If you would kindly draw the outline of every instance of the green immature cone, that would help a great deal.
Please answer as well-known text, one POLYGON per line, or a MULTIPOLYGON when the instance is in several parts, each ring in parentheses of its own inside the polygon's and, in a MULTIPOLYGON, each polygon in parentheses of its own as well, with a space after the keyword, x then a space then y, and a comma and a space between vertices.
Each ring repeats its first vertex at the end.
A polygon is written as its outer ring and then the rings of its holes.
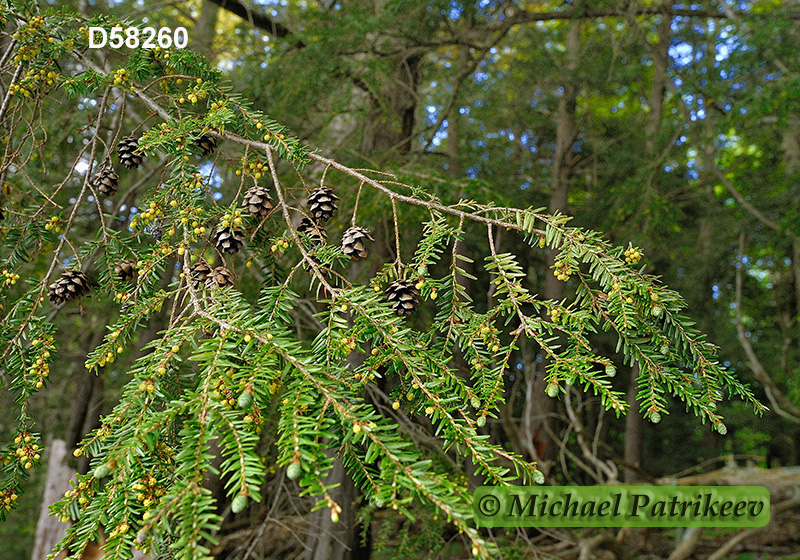
POLYGON ((659 306, 654 306, 651 310, 651 315, 655 317, 661 317, 663 314, 663 308, 659 306))
POLYGON ((558 395, 559 391, 558 385, 554 384, 550 385, 549 384, 547 388, 546 389, 546 393, 549 397, 554 398, 558 395))
POLYGON ((237 403, 239 408, 247 408, 252 402, 252 394, 246 389, 238 398, 237 403))
POLYGON ((725 424, 721 422, 719 422, 715 427, 719 434, 724 435, 728 434, 727 433, 727 428, 725 424))
POLYGON ((484 416, 482 416, 477 419, 476 423, 478 427, 484 427, 486 424, 486 417, 484 416))
POLYGON ((108 464, 105 463, 98 466, 94 471, 93 475, 96 479, 100 479, 104 478, 110 474, 111 470, 108 464))
POLYGON ((231 507, 231 511, 236 514, 244 510, 247 505, 247 496, 241 495, 236 496, 232 502, 231 507))
POLYGON ((291 480, 296 480, 301 475, 302 471, 301 466, 299 462, 293 462, 288 465, 286 473, 287 473, 287 477, 291 480))
POLYGON ((537 468, 537 470, 533 472, 532 476, 533 480, 536 484, 543 484, 545 481, 545 477, 543 473, 539 470, 537 468))
POLYGON ((476 396, 471 399, 471 405, 472 407, 477 409, 480 408, 480 399, 476 396))
POLYGON ((612 365, 609 365, 605 367, 605 372, 608 377, 615 377, 615 376, 617 372, 616 367, 612 365))
POLYGON ((661 417, 660 413, 656 412, 655 412, 651 414, 650 419, 652 423, 656 424, 660 422, 661 421, 661 417))

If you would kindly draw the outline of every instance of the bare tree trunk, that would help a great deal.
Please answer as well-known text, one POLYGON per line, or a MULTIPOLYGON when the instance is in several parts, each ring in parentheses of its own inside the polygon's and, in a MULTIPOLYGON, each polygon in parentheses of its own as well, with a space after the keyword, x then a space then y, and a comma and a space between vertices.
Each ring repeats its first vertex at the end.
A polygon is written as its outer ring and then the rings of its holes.
MULTIPOLYGON (((649 101, 650 111, 646 128, 645 146, 647 157, 652 158, 656 152, 656 137, 662 120, 664 99, 666 88, 668 57, 668 53, 671 37, 671 18, 664 15, 658 27, 659 39, 655 54, 660 59, 654 66, 654 71, 649 101)), ((626 465, 624 473, 624 481, 628 484, 637 480, 637 468, 641 466, 644 418, 640 410, 636 397, 637 393, 637 379, 640 372, 639 367, 635 366, 631 371, 630 384, 627 394, 627 402, 630 408, 626 416, 624 451, 624 457, 626 465)))
MULTIPOLYGON (((784 152, 784 160, 786 172, 789 176, 800 173, 800 125, 796 124, 788 124, 783 134, 782 145, 784 152)), ((791 255, 791 267, 793 280, 794 294, 794 310, 789 310, 790 312, 800 316, 800 238, 795 237, 792 242, 791 255)), ((794 201, 795 207, 800 203, 800 194, 799 192, 794 201)))
MULTIPOLYGON (((563 94, 559 102, 555 161, 553 171, 553 181, 549 208, 551 213, 556 211, 563 212, 567 209, 569 186, 574 167, 573 147, 576 136, 576 124, 575 117, 579 84, 576 72, 578 67, 581 29, 579 21, 572 21, 569 26, 565 42, 566 54, 566 79, 564 83, 563 94)), ((523 438, 527 447, 534 450, 536 456, 531 458, 538 460, 540 470, 547 473, 556 454, 556 447, 548 435, 550 419, 555 410, 556 401, 546 395, 544 376, 531 369, 527 374, 527 397, 522 426, 523 438)), ((564 297, 565 287, 561 281, 557 280, 550 270, 554 263, 556 252, 551 250, 547 256, 547 269, 544 295, 546 299, 559 301, 564 297)), ((541 365, 546 368, 546 361, 541 365)))
POLYGON ((671 38, 671 18, 664 14, 658 28, 659 40, 655 52, 660 61, 654 65, 653 78, 650 95, 648 102, 650 110, 645 131, 646 135, 645 146, 647 155, 652 156, 656 153, 655 139, 662 121, 664 100, 667 84, 667 71, 669 56, 669 49, 671 38))
POLYGON ((193 41, 193 48, 202 54, 213 64, 216 58, 216 52, 213 46, 214 40, 216 36, 216 26, 219 7, 208 0, 202 0, 200 13, 194 28, 193 41))
POLYGON ((48 446, 49 459, 40 515, 36 529, 31 560, 41 560, 47 556, 64 536, 66 532, 66 524, 60 522, 58 518, 50 515, 49 505, 62 498, 65 492, 70 489, 70 480, 74 478, 74 471, 66 464, 67 450, 67 445, 64 440, 56 439, 48 446))
MULTIPOLYGON (((314 531, 308 535, 307 544, 306 560, 368 560, 371 555, 371 546, 370 529, 367 530, 366 542, 362 543, 360 537, 362 525, 357 523, 358 503, 360 499, 360 492, 353 479, 346 471, 341 458, 337 458, 325 481, 326 485, 339 484, 329 493, 342 509, 337 523, 332 522, 329 508, 324 508, 311 514, 310 525, 314 531)), ((364 360, 352 353, 348 359, 350 367, 357 368, 364 360)), ((330 451, 332 457, 334 452, 330 451)))
POLYGON ((365 546, 361 547, 356 522, 357 507, 356 502, 357 491, 351 477, 346 472, 341 459, 337 459, 332 469, 325 480, 326 484, 339 483, 338 487, 329 492, 342 509, 337 523, 332 522, 329 508, 324 508, 311 514, 310 526, 314 529, 307 540, 306 560, 364 560, 370 557, 369 543, 365 546))
MULTIPOLYGON (((102 341, 103 331, 92 322, 87 327, 82 333, 79 342, 79 346, 82 350, 75 360, 74 373, 74 391, 71 397, 70 422, 67 430, 66 443, 71 458, 71 452, 76 449, 84 436, 100 425, 100 411, 103 400, 103 390, 104 384, 101 374, 86 370, 84 366, 85 356, 102 341)), ((89 457, 83 456, 78 459, 66 459, 81 473, 87 472, 89 464, 89 457)))
POLYGON ((626 415, 624 450, 624 458, 626 466, 624 470, 624 483, 631 483, 637 480, 638 476, 638 470, 641 465, 642 453, 643 428, 644 420, 639 408, 639 404, 637 400, 637 381, 640 371, 639 366, 634 366, 631 371, 630 384, 627 394, 627 401, 630 407, 626 415))
POLYGON ((416 53, 409 55, 401 55, 394 58, 392 66, 394 70, 393 74, 387 77, 380 91, 381 99, 372 98, 370 116, 364 127, 364 133, 362 141, 362 153, 367 154, 384 154, 392 152, 406 154, 410 152, 415 123, 415 117, 418 98, 418 89, 421 75, 420 71, 421 55, 416 53), (386 107, 392 108, 387 114, 386 107))

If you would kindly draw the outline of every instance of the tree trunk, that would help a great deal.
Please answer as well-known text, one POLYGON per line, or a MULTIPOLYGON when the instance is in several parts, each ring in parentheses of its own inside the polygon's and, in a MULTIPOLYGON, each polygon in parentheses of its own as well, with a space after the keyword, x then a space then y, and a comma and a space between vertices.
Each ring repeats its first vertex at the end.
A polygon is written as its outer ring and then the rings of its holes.
POLYGON ((366 155, 395 153, 403 155, 410 153, 415 124, 415 118, 418 96, 417 92, 421 78, 420 65, 423 56, 418 53, 395 56, 392 63, 393 73, 385 79, 380 91, 380 99, 373 97, 371 101, 371 112, 365 124, 362 142, 362 152, 366 155))
POLYGON ((216 52, 213 45, 216 34, 216 27, 219 7, 208 0, 202 0, 201 5, 200 13, 195 25, 193 37, 193 43, 192 48, 204 55, 208 59, 209 63, 213 64, 216 57, 216 52))
POLYGON ((332 522, 329 508, 323 508, 311 514, 310 526, 314 529, 307 539, 307 545, 306 560, 367 560, 370 556, 370 548, 369 538, 363 547, 360 541, 358 527, 356 523, 357 506, 356 501, 357 491, 351 477, 346 472, 341 459, 337 459, 325 480, 326 485, 336 483, 340 485, 329 492, 342 509, 337 523, 332 522))
POLYGON ((626 466, 624 470, 624 482, 629 484, 638 480, 638 470, 641 466, 643 437, 643 431, 644 419, 637 400, 637 381, 640 371, 639 366, 634 366, 631 371, 630 384, 627 394, 627 401, 630 407, 626 415, 624 449, 624 459, 626 466))
MULTIPOLYGON (((671 18, 663 16, 658 28, 659 40, 656 51, 659 61, 654 66, 653 80, 649 100, 650 111, 646 128, 645 147, 648 158, 652 160, 657 151, 656 139, 663 115, 663 106, 666 87, 668 59, 669 55, 668 51, 671 38, 671 18)), ((637 468, 641 466, 644 418, 639 409, 639 405, 636 398, 637 392, 637 380, 640 370, 637 365, 631 370, 630 384, 627 394, 627 402, 630 408, 626 416, 624 451, 625 464, 636 468, 626 466, 624 472, 624 480, 627 484, 637 480, 637 468)))
POLYGON ((67 430, 66 443, 69 452, 67 461, 80 473, 87 472, 89 465, 89 458, 85 456, 75 459, 71 459, 71 452, 78 447, 84 436, 100 425, 100 412, 103 400, 103 382, 102 373, 95 373, 84 368, 85 356, 101 342, 104 334, 103 330, 92 323, 80 334, 79 346, 82 350, 76 358, 74 368, 74 387, 70 402, 70 422, 67 430))
MULTIPOLYGON (((366 530, 367 540, 362 544, 360 536, 363 526, 357 522, 358 504, 360 500, 360 492, 353 479, 344 467, 341 458, 337 458, 325 481, 325 485, 339 484, 329 492, 332 497, 342 509, 337 524, 331 520, 329 508, 323 508, 311 514, 310 525, 315 530, 307 536, 306 560, 368 560, 371 555, 371 536, 370 529, 366 530)), ((363 362, 363 358, 352 353, 348 358, 349 366, 357 369, 363 362)), ((334 452, 330 451, 331 457, 334 452)))
POLYGON ((56 517, 50 515, 49 505, 62 498, 65 492, 71 488, 69 481, 74 478, 74 471, 66 464, 67 446, 65 440, 55 439, 48 447, 49 458, 40 514, 36 529, 31 560, 40 560, 46 557, 56 546, 66 532, 67 525, 63 523, 56 517))
MULTIPOLYGON (((569 25, 565 42, 566 54, 566 77, 558 110, 556 149, 551 194, 549 208, 551 212, 565 212, 567 208, 570 179, 574 168, 573 146, 576 136, 576 122, 575 117, 579 84, 577 73, 579 59, 580 37, 580 21, 572 21, 569 25)), ((536 456, 531 458, 538 461, 540 470, 547 474, 556 453, 555 443, 551 441, 548 432, 551 426, 550 417, 554 414, 556 401, 545 394, 545 377, 544 373, 547 363, 546 359, 542 364, 541 376, 532 368, 527 373, 526 407, 524 413, 522 431, 528 448, 535 450, 536 456)), ((564 283, 556 279, 551 269, 555 261, 556 251, 550 250, 547 256, 547 267, 544 297, 556 301, 563 299, 565 291, 564 283)))
POLYGON ((667 84, 667 70, 669 58, 669 49, 671 38, 671 18, 664 15, 658 27, 659 39, 655 54, 661 60, 654 65, 650 96, 648 100, 650 111, 645 131, 646 135, 645 143, 646 155, 653 156, 656 152, 655 139, 662 121, 664 100, 667 84))
MULTIPOLYGON (((795 123, 787 125, 783 133, 782 144, 784 151, 784 155, 783 159, 787 175, 791 181, 791 176, 800 173, 800 125, 795 123)), ((790 313, 800 316, 800 240, 796 237, 792 240, 791 257, 790 256, 794 291, 794 310, 789 310, 790 313)), ((800 202, 800 191, 794 199, 795 208, 800 202)))

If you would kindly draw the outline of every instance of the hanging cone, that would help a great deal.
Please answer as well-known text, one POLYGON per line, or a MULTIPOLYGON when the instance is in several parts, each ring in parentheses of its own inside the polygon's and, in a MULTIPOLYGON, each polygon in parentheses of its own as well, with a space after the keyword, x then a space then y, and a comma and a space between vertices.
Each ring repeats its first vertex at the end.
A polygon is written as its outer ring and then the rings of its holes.
POLYGON ((119 184, 119 177, 112 167, 106 166, 101 169, 95 176, 93 182, 93 186, 100 195, 107 197, 113 196, 117 192, 119 184))
POLYGON ((258 186, 254 186, 247 191, 243 198, 242 206, 247 209, 250 214, 253 218, 262 219, 266 217, 273 208, 269 194, 266 188, 258 186))
POLYGON ((234 283, 233 282, 234 277, 232 272, 221 266, 212 270, 206 281, 206 285, 208 288, 223 287, 233 287, 234 283))
POLYGON ((221 252, 226 253, 233 254, 239 251, 242 247, 244 243, 244 231, 238 228, 229 226, 218 228, 213 237, 213 241, 216 246, 221 252))
POLYGON ((133 280, 137 277, 138 273, 135 262, 130 260, 124 260, 115 264, 114 268, 114 272, 120 282, 129 282, 133 280))
POLYGON ((195 289, 199 288, 205 284, 209 277, 212 271, 207 262, 203 260, 200 260, 192 265, 189 270, 195 289))
POLYGON ((161 222, 154 222, 149 226, 148 230, 150 234, 156 241, 160 241, 162 239, 164 231, 161 222))
POLYGON ((384 294, 396 313, 401 316, 408 316, 414 312, 419 304, 419 294, 412 284, 404 280, 396 280, 389 285, 384 294))
POLYGON ((134 169, 139 167, 143 159, 141 155, 137 151, 139 138, 133 135, 131 135, 120 141, 117 146, 117 152, 121 163, 128 169, 134 169))
POLYGON ((307 235, 316 244, 324 244, 327 240, 327 233, 321 225, 312 221, 308 218, 304 217, 298 226, 296 231, 307 235))
POLYGON ((344 232, 342 239, 342 243, 341 247, 344 254, 354 261, 360 259, 364 258, 368 255, 364 245, 366 240, 375 241, 368 230, 357 226, 353 226, 344 232))
POLYGON ((206 156, 216 150, 217 146, 217 139, 214 137, 207 134, 202 134, 199 138, 195 140, 194 145, 200 149, 202 156, 206 156))
POLYGON ((309 195, 308 202, 309 211, 312 217, 318 222, 324 222, 330 219, 337 210, 336 201, 340 199, 335 195, 334 190, 328 187, 319 187, 309 195))
POLYGON ((49 286, 49 299, 56 305, 75 300, 87 294, 91 288, 88 279, 84 273, 78 270, 73 270, 62 273, 58 280, 49 286))

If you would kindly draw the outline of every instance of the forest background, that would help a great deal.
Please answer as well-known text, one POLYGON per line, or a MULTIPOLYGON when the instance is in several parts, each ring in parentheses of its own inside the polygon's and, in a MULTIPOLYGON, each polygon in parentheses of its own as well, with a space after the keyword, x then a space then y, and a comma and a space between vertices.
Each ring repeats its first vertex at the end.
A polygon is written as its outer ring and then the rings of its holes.
MULTIPOLYGON (((800 2, 789 0, 667 2, 598 0, 569 2, 401 0, 261 1, 237 0, 102 2, 54 0, 43 4, 91 16, 101 13, 157 27, 187 27, 190 45, 219 69, 232 88, 314 150, 352 167, 385 170, 451 203, 463 199, 507 205, 540 207, 574 216, 571 225, 601 231, 612 243, 640 248, 648 270, 684 296, 696 325, 718 347, 719 362, 749 385, 770 410, 759 418, 746 402, 724 401, 727 435, 711 430, 676 401, 657 424, 644 418, 635 402, 637 371, 618 360, 614 388, 626 394, 632 410, 621 418, 604 411, 597 398, 574 387, 564 399, 550 399, 541 380, 543 358, 532 344, 521 344, 503 379, 505 402, 484 429, 493 441, 539 464, 549 483, 574 484, 645 481, 715 472, 722 466, 788 467, 800 463, 800 22, 800 2)), ((123 383, 124 361, 97 376, 84 368, 87 354, 102 340, 103 312, 82 313, 77 307, 54 318, 66 342, 51 386, 31 401, 44 439, 65 439, 70 453, 114 404, 123 383)), ((359 536, 341 537, 358 549, 371 548, 373 557, 425 556, 428 549, 449 546, 462 555, 458 539, 441 529, 432 531, 389 516, 372 517, 372 542, 355 546, 359 536)), ((97 98, 70 100, 66 111, 47 104, 41 117, 51 134, 41 165, 55 169, 66 162, 97 98)), ((0 529, 5 558, 30 556, 45 474, 44 465, 32 473, 32 486, 0 529)), ((519 239, 501 240, 518 257, 530 291, 557 302, 576 287, 553 276, 553 252, 533 251, 519 239)), ((294 553, 321 554, 316 533, 337 531, 295 494, 276 510, 297 526, 296 534, 269 533, 294 553)), ((614 531, 564 531, 510 534, 507 548, 556 554, 564 542, 573 553, 594 536, 592 551, 614 531)), ((737 558, 796 558, 798 518, 789 516, 769 541, 749 540, 737 558)), ((395 241, 390 212, 367 196, 359 209, 359 223, 373 231, 375 253, 390 260, 395 241)), ((621 539, 631 557, 669 557, 684 535, 673 531, 642 533, 621 539)), ((495 298, 486 271, 467 265, 463 286, 478 301, 495 298)), ((227 534, 240 536, 261 526, 266 511, 255 508, 227 528, 227 534)), ((711 555, 736 531, 706 531, 693 546, 711 555)), ((457 249, 466 257, 486 251, 483 232, 467 235, 457 249)), ((420 215, 403 214, 402 243, 420 240, 420 215)), ((235 179, 233 166, 218 162, 211 181, 218 190, 235 179)), ((299 302, 294 312, 306 329, 316 307, 312 300, 299 302)), ((593 342, 605 355, 615 356, 615 340, 601 332, 593 342)), ((5 441, 17 429, 10 414, 0 417, 0 435, 5 441)), ((165 327, 156 322, 139 335, 143 344, 165 327)), ((104 50, 91 54, 100 63, 126 55, 104 50)), ((369 263, 354 272, 368 278, 378 267, 369 263)), ((336 542, 327 542, 331 557, 345 554, 336 542)), ((75 460, 71 466, 85 471, 89 464, 75 460)), ((120 304, 108 301, 108 314, 120 304)), ((134 206, 136 190, 126 193, 134 206)), ((347 201, 356 194, 338 192, 347 201)))

